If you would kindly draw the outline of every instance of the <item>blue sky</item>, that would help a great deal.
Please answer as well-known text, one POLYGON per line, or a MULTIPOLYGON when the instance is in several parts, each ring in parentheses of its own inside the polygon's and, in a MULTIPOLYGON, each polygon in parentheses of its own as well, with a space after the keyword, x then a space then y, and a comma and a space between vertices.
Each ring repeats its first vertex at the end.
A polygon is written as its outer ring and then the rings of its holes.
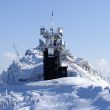
POLYGON ((12 46, 13 42, 15 44, 21 56, 24 54, 25 50, 29 48, 36 47, 38 44, 38 39, 42 37, 39 34, 39 28, 42 26, 46 26, 48 29, 50 26, 50 21, 49 23, 52 9, 54 12, 54 27, 61 26, 64 28, 64 38, 67 42, 67 46, 75 56, 79 56, 84 57, 95 64, 96 65, 99 63, 103 63, 99 65, 107 67, 108 71, 106 72, 110 72, 109 66, 107 65, 110 65, 110 32, 110 0, 0 0, 0 48, 1 46, 0 53, 0 66, 6 68, 15 56, 15 52, 12 46))

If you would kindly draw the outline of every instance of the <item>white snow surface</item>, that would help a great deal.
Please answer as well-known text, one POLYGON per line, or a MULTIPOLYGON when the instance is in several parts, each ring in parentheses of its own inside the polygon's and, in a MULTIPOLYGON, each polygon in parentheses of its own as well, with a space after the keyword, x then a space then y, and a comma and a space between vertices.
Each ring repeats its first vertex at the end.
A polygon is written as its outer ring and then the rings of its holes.
POLYGON ((109 83, 105 80, 101 73, 97 71, 90 65, 86 59, 82 58, 77 58, 73 56, 68 52, 67 53, 66 49, 62 55, 62 65, 67 65, 68 67, 68 77, 51 80, 45 81, 43 79, 43 54, 41 50, 37 48, 32 48, 34 49, 28 49, 26 52, 24 57, 20 59, 21 60, 17 62, 15 61, 11 64, 7 70, 2 73, 1 72, 0 81, 0 110, 110 110, 110 87, 109 83))
POLYGON ((109 84, 105 81, 99 82, 98 81, 94 82, 89 80, 85 78, 77 77, 67 77, 65 78, 61 78, 52 80, 44 81, 33 82, 22 84, 12 84, 14 85, 5 84, 0 87, 0 110, 110 110, 110 88, 109 84))

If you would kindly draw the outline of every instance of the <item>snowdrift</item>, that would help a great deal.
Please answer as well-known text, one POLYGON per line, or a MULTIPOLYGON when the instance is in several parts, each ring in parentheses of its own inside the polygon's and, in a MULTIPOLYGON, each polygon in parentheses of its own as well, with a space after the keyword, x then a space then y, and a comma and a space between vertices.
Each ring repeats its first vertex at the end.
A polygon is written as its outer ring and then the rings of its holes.
POLYGON ((78 77, 67 77, 65 78, 61 78, 52 80, 35 82, 23 84, 15 85, 17 84, 9 85, 7 84, 0 87, 0 110, 110 110, 110 88, 109 84, 105 81, 99 82, 100 81, 94 82, 89 80, 89 79, 78 77))

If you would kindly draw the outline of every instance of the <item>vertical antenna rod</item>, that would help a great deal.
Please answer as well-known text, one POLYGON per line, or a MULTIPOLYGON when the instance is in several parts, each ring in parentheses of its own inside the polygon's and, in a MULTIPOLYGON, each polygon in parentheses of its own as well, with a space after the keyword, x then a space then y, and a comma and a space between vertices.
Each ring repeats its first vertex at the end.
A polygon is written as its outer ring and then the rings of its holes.
POLYGON ((51 24, 51 28, 53 28, 53 12, 52 10, 51 21, 50 19, 51 24))
POLYGON ((19 61, 20 59, 20 57, 19 52, 18 52, 16 47, 14 43, 13 45, 14 50, 15 49, 16 54, 18 58, 19 61))

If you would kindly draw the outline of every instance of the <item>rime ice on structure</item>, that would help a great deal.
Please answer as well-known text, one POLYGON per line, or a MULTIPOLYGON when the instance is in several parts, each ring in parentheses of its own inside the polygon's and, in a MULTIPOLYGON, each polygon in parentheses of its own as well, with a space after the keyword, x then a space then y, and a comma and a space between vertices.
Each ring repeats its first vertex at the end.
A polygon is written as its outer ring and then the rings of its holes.
POLYGON ((46 41, 45 43, 45 47, 43 52, 44 60, 43 58, 44 68, 44 79, 46 80, 58 78, 65 77, 67 77, 67 67, 65 66, 61 66, 61 53, 64 48, 65 48, 65 43, 64 45, 62 41, 63 33, 63 29, 61 28, 57 28, 57 29, 54 33, 54 30, 52 26, 48 32, 45 28, 41 28, 40 30, 40 34, 44 37, 46 41))

